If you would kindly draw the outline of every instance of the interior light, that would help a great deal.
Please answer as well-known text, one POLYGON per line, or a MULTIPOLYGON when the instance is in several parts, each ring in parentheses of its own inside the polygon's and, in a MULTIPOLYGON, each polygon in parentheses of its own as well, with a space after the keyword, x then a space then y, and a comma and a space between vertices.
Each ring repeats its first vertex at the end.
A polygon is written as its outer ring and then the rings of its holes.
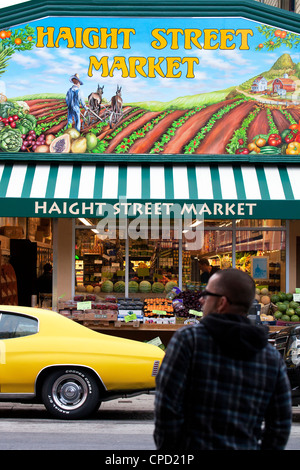
POLYGON ((203 221, 201 220, 197 220, 191 224, 190 227, 195 227, 203 223, 203 221))
POLYGON ((92 225, 87 219, 83 218, 79 218, 79 219, 83 224, 87 226, 91 226, 92 225))

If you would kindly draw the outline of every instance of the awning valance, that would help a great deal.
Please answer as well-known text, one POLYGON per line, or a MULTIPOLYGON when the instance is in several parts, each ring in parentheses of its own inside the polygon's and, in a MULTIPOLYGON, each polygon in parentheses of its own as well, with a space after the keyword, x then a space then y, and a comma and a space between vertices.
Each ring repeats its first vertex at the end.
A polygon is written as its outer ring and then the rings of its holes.
POLYGON ((3 163, 0 167, 0 216, 49 217, 97 217, 99 209, 104 210, 107 203, 113 205, 125 200, 130 204, 148 204, 147 213, 151 215, 150 204, 156 204, 156 209, 164 205, 177 204, 182 207, 182 211, 202 211, 204 218, 261 218, 300 219, 300 167, 291 165, 211 164, 179 165, 161 164, 90 164, 16 163, 11 164, 3 163))

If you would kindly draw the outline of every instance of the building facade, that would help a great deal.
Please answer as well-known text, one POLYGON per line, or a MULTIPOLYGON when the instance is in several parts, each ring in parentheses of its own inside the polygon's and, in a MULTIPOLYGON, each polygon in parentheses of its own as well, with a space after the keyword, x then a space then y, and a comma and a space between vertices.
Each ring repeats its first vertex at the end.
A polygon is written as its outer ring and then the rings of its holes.
MULTIPOLYGON (((259 288, 267 287, 269 293, 294 291, 300 284, 300 215, 298 126, 300 119, 297 48, 300 31, 297 14, 287 10, 297 8, 297 4, 256 5, 250 0, 215 7, 211 2, 184 3, 184 16, 179 3, 168 4, 168 11, 157 1, 128 8, 127 3, 104 5, 99 1, 87 6, 78 1, 69 5, 33 0, 27 4, 4 9, 0 69, 1 116, 0 211, 3 232, 2 247, 9 263, 14 238, 26 239, 42 248, 53 247, 53 308, 58 309, 64 299, 70 301, 100 292, 123 298, 164 298, 167 286, 177 285, 182 290, 195 290, 203 284, 197 261, 204 256, 222 269, 232 266, 245 270, 254 277, 259 288)), ((29 261, 13 262, 17 277, 25 277, 29 261)), ((34 281, 27 292, 36 295, 34 281)), ((34 265, 40 269, 45 258, 34 265)))

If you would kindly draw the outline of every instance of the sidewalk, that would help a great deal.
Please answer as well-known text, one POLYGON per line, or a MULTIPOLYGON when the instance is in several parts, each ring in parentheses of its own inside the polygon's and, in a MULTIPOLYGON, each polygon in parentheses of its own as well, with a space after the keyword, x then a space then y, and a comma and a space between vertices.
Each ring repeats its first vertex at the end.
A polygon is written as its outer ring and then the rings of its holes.
MULTIPOLYGON (((144 394, 138 396, 122 398, 119 398, 101 403, 99 410, 102 411, 131 411, 154 412, 154 394, 144 394)), ((14 413, 19 411, 26 412, 24 411, 33 412, 43 412, 45 409, 44 405, 36 404, 29 404, 9 402, 0 402, 0 420, 4 413, 6 415, 10 412, 14 413)))
MULTIPOLYGON (((133 397, 119 398, 105 402, 102 402, 99 411, 119 411, 134 412, 141 411, 147 413, 154 413, 154 394, 145 394, 133 397)), ((35 418, 37 413, 43 412, 45 409, 44 405, 16 403, 8 402, 0 402, 0 419, 6 415, 6 416, 11 413, 26 412, 33 413, 35 418)), ((293 415, 293 422, 300 422, 300 406, 298 407, 293 407, 292 411, 293 415)))

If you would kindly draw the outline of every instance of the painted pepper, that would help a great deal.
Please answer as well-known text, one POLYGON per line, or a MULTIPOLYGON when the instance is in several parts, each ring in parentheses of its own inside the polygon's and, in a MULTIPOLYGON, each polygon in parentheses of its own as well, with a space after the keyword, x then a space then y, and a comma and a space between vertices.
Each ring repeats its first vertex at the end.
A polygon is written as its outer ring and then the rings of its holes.
POLYGON ((300 153, 300 142, 290 142, 287 147, 286 152, 286 154, 291 155, 299 155, 300 153))
POLYGON ((289 133, 286 135, 284 139, 286 143, 294 142, 295 138, 299 132, 297 129, 291 129, 289 133))

